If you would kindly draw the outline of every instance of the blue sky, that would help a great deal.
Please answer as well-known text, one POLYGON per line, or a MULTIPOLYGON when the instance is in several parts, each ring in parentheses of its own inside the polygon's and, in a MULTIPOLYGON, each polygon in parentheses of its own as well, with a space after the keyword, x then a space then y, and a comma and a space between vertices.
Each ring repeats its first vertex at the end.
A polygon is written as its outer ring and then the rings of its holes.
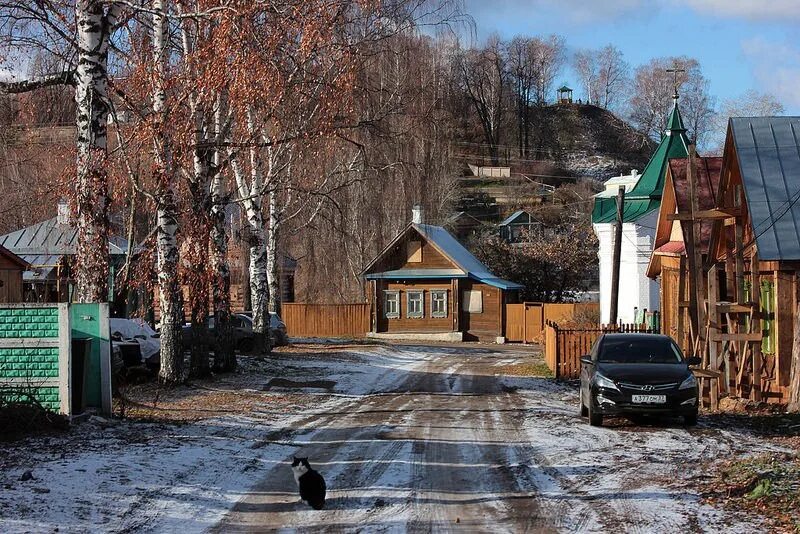
MULTIPOLYGON (((697 58, 711 85, 711 92, 720 100, 738 97, 750 89, 773 93, 784 104, 787 114, 800 115, 800 0, 487 0, 465 0, 466 10, 475 19, 478 41, 494 32, 507 39, 517 35, 543 35, 556 33, 564 36, 572 52, 581 48, 597 48, 611 43, 621 49, 627 61, 634 67, 655 57, 684 55, 697 58)), ((577 88, 576 76, 566 69, 561 78, 577 88)))

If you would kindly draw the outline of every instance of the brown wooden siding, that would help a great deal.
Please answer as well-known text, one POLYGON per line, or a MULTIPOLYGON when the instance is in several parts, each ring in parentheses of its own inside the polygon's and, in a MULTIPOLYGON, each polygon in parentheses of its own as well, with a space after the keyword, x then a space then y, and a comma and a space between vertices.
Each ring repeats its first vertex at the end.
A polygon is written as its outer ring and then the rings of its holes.
POLYGON ((406 268, 411 269, 433 268, 448 269, 458 268, 452 262, 443 255, 432 245, 422 237, 415 233, 411 233, 400 240, 386 254, 382 260, 378 262, 368 271, 369 273, 389 271, 406 268), (421 246, 422 262, 408 262, 408 241, 421 241, 421 246))
POLYGON ((481 291, 483 308, 481 313, 470 313, 461 309, 462 332, 464 332, 464 339, 469 341, 494 342, 498 336, 502 336, 502 310, 503 303, 502 290, 488 285, 467 280, 459 280, 461 298, 465 291, 481 291))
POLYGON ((23 297, 22 284, 22 272, 18 269, 10 269, 0 268, 0 302, 5 303, 15 303, 22 302, 23 297))
POLYGON ((411 333, 450 332, 456 329, 454 318, 454 298, 451 279, 438 281, 432 280, 406 283, 389 281, 378 284, 376 312, 378 328, 377 332, 386 333, 411 333), (424 308, 424 318, 407 318, 406 292, 410 290, 424 290, 423 296, 424 308), (447 317, 441 318, 431 318, 431 300, 430 291, 435 289, 443 289, 448 291, 447 317), (384 312, 384 290, 400 292, 400 318, 386 319, 384 312))

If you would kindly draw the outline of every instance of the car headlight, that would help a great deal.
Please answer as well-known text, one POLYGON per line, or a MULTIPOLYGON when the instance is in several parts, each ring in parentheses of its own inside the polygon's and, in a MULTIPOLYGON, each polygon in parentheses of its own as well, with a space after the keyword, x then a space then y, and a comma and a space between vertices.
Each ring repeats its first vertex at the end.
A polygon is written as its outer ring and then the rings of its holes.
POLYGON ((598 387, 610 389, 617 391, 619 390, 614 382, 610 379, 601 374, 597 373, 594 378, 595 383, 598 387))
POLYGON ((681 384, 679 387, 679 390, 691 389, 696 388, 697 384, 697 380, 693 374, 690 374, 681 384))

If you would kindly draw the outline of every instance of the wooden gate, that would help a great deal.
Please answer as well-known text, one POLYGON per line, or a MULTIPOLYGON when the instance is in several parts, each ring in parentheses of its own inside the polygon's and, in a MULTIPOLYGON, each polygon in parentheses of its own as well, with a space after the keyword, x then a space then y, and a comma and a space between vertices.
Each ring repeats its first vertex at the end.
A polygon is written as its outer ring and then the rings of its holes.
POLYGON ((508 341, 513 342, 535 343, 540 342, 544 324, 543 304, 529 302, 521 304, 506 304, 506 329, 505 336, 508 341))

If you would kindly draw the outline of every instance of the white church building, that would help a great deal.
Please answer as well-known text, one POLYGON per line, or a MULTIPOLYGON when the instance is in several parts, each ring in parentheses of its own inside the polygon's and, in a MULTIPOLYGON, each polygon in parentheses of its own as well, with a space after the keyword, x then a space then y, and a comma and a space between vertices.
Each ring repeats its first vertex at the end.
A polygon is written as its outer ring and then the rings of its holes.
POLYGON ((599 282, 601 322, 606 325, 610 320, 613 248, 617 215, 616 200, 618 189, 621 185, 625 187, 618 310, 618 321, 624 323, 636 322, 638 312, 659 310, 659 287, 657 282, 647 277, 647 270, 651 255, 667 165, 670 158, 683 158, 688 156, 688 142, 675 95, 673 108, 662 140, 641 175, 634 172, 608 180, 604 191, 596 195, 592 216, 593 229, 599 240, 599 282))

